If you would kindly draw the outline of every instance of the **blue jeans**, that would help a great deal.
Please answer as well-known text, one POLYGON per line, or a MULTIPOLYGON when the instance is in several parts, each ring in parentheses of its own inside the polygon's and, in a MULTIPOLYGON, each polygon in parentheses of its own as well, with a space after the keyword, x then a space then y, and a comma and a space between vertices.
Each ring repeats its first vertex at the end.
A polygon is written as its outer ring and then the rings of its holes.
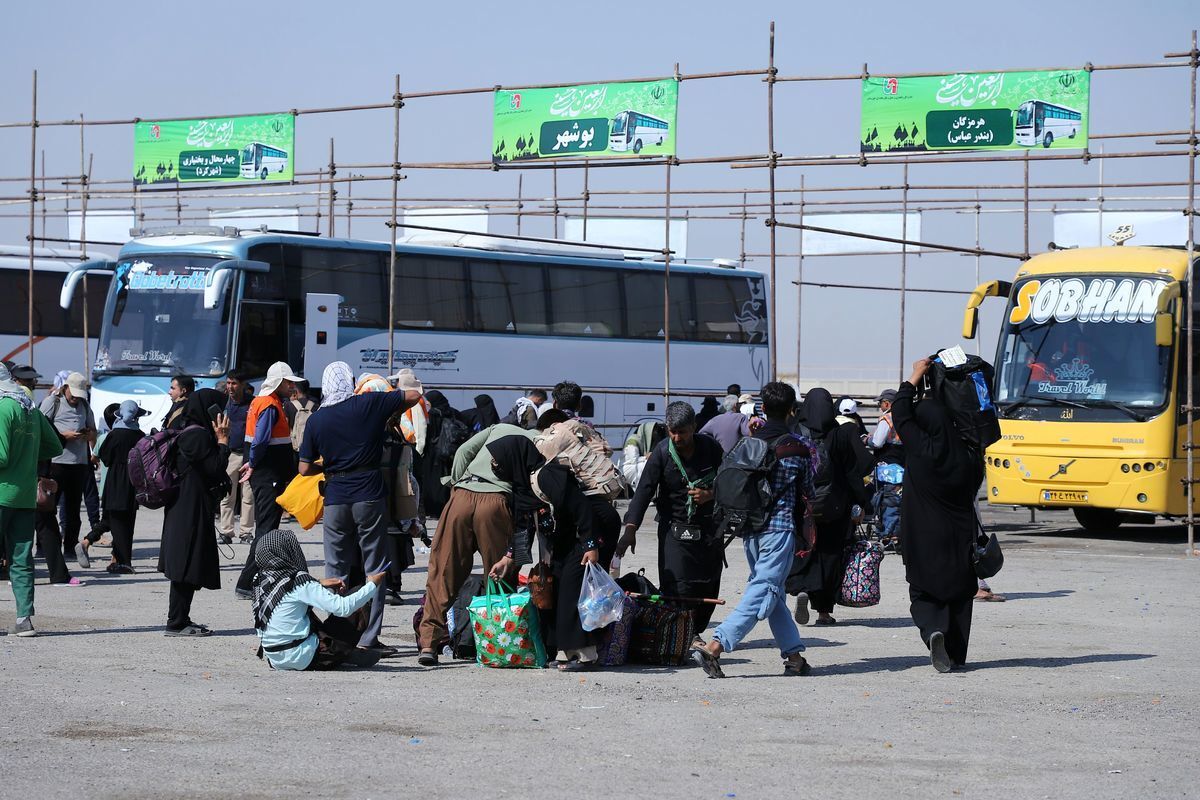
POLYGON ((726 651, 733 652, 760 620, 767 620, 776 643, 784 657, 803 651, 804 647, 797 626, 787 608, 784 584, 792 565, 795 549, 794 532, 789 531, 781 533, 763 533, 744 537, 744 548, 750 568, 750 577, 742 597, 734 611, 718 626, 713 635, 726 651))

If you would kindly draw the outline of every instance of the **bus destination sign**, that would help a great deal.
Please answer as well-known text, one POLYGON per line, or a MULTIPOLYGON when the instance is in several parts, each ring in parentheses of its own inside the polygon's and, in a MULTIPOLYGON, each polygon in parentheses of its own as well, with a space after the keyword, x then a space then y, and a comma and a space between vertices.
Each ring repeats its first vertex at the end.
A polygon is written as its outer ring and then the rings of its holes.
POLYGON ((1033 148, 1080 149, 1087 147, 1089 112, 1090 73, 1083 70, 986 73, 967 73, 915 78, 871 77, 862 80, 861 152, 949 150, 1017 150, 1033 148))

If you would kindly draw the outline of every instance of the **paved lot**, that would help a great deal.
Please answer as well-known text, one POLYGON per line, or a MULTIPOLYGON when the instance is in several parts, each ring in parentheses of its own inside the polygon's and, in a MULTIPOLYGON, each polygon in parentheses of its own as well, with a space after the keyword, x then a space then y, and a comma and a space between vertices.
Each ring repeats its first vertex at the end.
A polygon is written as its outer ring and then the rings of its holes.
MULTIPOLYGON (((486 671, 463 661, 427 673, 415 665, 411 617, 415 605, 388 608, 383 636, 405 654, 369 672, 274 674, 254 657, 249 604, 233 598, 232 585, 246 547, 224 569, 225 590, 198 593, 193 615, 219 631, 206 641, 163 638, 167 585, 153 569, 161 515, 148 511, 139 518, 135 576, 116 578, 92 569, 83 588, 37 587, 39 638, 0 637, 0 797, 445 797, 490 796, 710 798, 857 797, 1095 798, 1196 796, 1197 655, 1196 598, 1200 560, 1185 560, 1180 527, 1129 528, 1111 536, 1085 536, 1066 515, 991 510, 987 518, 1002 534, 1008 564, 992 585, 1010 597, 1005 604, 976 604, 969 671, 936 675, 908 617, 902 566, 895 556, 884 561, 884 600, 878 608, 838 611, 838 627, 806 630, 813 676, 785 679, 764 624, 746 648, 725 658, 727 681, 706 680, 698 669, 627 668, 582 676, 546 671, 486 671)), ((735 602, 747 570, 733 549, 724 594, 735 602)), ((424 556, 406 576, 405 595, 415 602, 423 584, 424 556)), ((646 566, 653 552, 648 531, 626 567, 646 566)), ((13 623, 13 605, 7 587, 0 587, 0 625, 13 623)), ((300 536, 314 565, 320 554, 318 528, 300 536)))

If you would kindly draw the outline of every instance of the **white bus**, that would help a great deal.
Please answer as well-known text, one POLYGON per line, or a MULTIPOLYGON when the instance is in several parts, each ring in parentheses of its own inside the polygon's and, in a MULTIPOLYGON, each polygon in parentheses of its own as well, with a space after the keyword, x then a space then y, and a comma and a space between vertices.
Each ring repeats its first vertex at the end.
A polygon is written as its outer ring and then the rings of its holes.
MULTIPOLYGON (((95 407, 133 397, 152 413, 145 425, 158 424, 170 402, 166 394, 172 375, 189 374, 199 387, 213 386, 234 366, 261 378, 273 361, 286 360, 318 387, 324 365, 333 360, 346 361, 356 373, 411 367, 428 388, 441 389, 455 408, 470 409, 476 394, 490 394, 503 416, 523 389, 550 389, 560 380, 576 380, 590 398, 583 411, 615 440, 636 422, 663 417, 663 263, 625 259, 621 252, 566 244, 536 244, 466 234, 397 246, 393 353, 388 353, 389 247, 383 243, 223 228, 166 231, 140 236, 123 247, 117 259, 104 265, 115 273, 105 310, 94 372, 95 407)), ((682 394, 719 393, 732 382, 754 390, 768 380, 766 280, 760 272, 673 263, 670 278, 671 389, 682 394)), ((61 303, 72 304, 73 278, 64 281, 61 303)))
POLYGON ((1070 108, 1038 100, 1028 100, 1021 104, 1016 112, 1015 133, 1016 142, 1021 145, 1031 147, 1039 144, 1048 149, 1056 138, 1075 138, 1081 126, 1082 120, 1082 113, 1070 108))
POLYGON ((241 177, 246 178, 258 177, 264 181, 271 172, 283 173, 286 169, 288 164, 288 153, 284 150, 261 143, 256 142, 248 145, 242 150, 241 161, 241 177))
POLYGON ((661 146, 664 142, 669 130, 669 122, 631 109, 619 113, 613 118, 610 128, 609 149, 614 152, 622 152, 632 149, 635 154, 639 154, 645 145, 650 144, 661 146))
MULTIPOLYGON (((82 260, 80 251, 54 248, 35 248, 33 292, 34 335, 32 356, 29 350, 29 260, 27 246, 0 246, 0 330, 0 359, 35 367, 48 383, 59 369, 85 373, 94 353, 101 326, 102 314, 111 276, 100 271, 87 275, 85 288, 71 308, 66 310, 60 308, 59 297, 64 278, 82 260), (86 296, 88 340, 84 339, 84 296, 86 296)), ((92 251, 91 256, 104 256, 92 251)))

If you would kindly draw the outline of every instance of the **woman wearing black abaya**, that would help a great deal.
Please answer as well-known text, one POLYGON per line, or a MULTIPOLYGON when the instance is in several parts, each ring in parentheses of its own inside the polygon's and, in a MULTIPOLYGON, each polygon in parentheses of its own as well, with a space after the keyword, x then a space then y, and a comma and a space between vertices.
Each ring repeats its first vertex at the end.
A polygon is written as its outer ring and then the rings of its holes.
POLYGON ((810 438, 820 446, 830 462, 817 470, 814 482, 819 490, 828 478, 830 497, 825 506, 832 509, 829 518, 816 522, 816 545, 805 557, 796 559, 786 583, 787 593, 798 595, 795 617, 802 626, 809 621, 809 604, 818 614, 817 625, 832 625, 837 621, 830 615, 838 598, 845 570, 844 551, 856 521, 853 517, 853 506, 868 507, 871 495, 862 481, 874 468, 873 458, 862 442, 855 424, 850 422, 839 425, 832 397, 824 388, 814 388, 807 393, 803 405, 803 425, 798 426, 797 432, 810 438))
POLYGON ((905 445, 906 465, 901 506, 901 539, 910 593, 911 615, 931 653, 932 665, 941 673, 966 663, 973 602, 978 586, 970 555, 976 528, 976 494, 983 479, 983 464, 974 456, 956 432, 944 406, 929 398, 914 404, 915 388, 931 364, 927 358, 914 363, 912 377, 901 384, 892 408, 893 421, 905 445))
POLYGON ((452 459, 448 461, 440 460, 437 455, 439 448, 437 444, 443 433, 446 421, 458 418, 458 412, 453 409, 443 394, 435 389, 425 393, 425 399, 429 406, 425 451, 414 458, 414 472, 420 485, 421 502, 426 516, 437 519, 449 498, 450 487, 441 484, 441 479, 451 473, 452 459))
MULTIPOLYGON (((601 543, 594 525, 592 506, 569 469, 555 462, 545 463, 532 442, 524 436, 508 436, 500 439, 487 446, 495 462, 497 476, 513 482, 513 502, 517 509, 528 508, 530 502, 549 505, 553 513, 554 529, 551 538, 551 567, 555 582, 555 609, 542 617, 550 623, 544 632, 548 649, 558 652, 559 669, 563 671, 591 670, 597 657, 595 634, 582 629, 577 606, 587 563, 599 563, 601 543), (534 469, 518 477, 515 473, 528 468, 534 469)), ((514 517, 519 519, 522 511, 514 510, 514 517)))
POLYGON ((212 632, 205 626, 194 623, 189 616, 194 593, 198 588, 220 589, 220 580, 214 515, 219 501, 230 490, 226 469, 229 453, 229 423, 223 413, 212 420, 207 409, 212 406, 224 407, 225 395, 212 389, 202 389, 189 396, 180 415, 184 428, 176 440, 177 466, 180 478, 179 492, 174 500, 166 505, 158 568, 170 581, 169 611, 165 634, 169 636, 207 636, 212 632))
POLYGON ((499 423, 500 418, 492 398, 484 393, 474 397, 475 408, 459 412, 459 417, 468 427, 473 434, 499 423))

